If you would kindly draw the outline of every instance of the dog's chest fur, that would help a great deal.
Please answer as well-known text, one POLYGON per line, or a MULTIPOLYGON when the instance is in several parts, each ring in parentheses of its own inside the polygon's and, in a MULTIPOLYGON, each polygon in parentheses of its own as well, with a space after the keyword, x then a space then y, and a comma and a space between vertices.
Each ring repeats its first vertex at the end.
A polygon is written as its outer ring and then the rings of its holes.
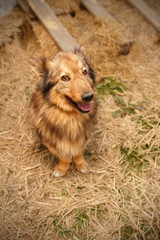
POLYGON ((83 150, 94 132, 94 128, 96 120, 96 103, 90 112, 85 114, 79 113, 78 111, 72 112, 66 112, 56 106, 46 104, 43 99, 41 92, 37 91, 34 96, 32 100, 30 109, 31 113, 30 115, 37 132, 41 139, 43 144, 44 142, 55 149, 55 153, 65 158, 73 158, 83 150))

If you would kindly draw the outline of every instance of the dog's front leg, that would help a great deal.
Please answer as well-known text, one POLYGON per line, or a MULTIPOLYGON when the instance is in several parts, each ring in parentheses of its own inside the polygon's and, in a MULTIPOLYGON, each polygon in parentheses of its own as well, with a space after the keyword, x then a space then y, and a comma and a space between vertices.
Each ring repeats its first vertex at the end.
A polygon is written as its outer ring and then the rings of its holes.
POLYGON ((83 173, 89 172, 88 171, 88 165, 85 159, 84 158, 83 153, 78 154, 74 159, 74 162, 77 170, 83 173))
POLYGON ((70 167, 71 160, 69 159, 65 159, 60 156, 59 155, 55 148, 45 142, 42 141, 42 145, 43 144, 48 148, 51 153, 53 153, 53 155, 57 155, 59 158, 59 163, 55 165, 53 173, 53 176, 57 177, 61 177, 65 175, 67 172, 67 171, 70 167))

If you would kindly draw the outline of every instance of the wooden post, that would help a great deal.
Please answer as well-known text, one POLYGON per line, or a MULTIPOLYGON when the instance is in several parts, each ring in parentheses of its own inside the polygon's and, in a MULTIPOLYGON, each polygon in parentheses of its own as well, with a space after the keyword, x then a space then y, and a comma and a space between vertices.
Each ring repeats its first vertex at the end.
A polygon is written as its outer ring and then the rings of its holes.
POLYGON ((128 2, 138 9, 145 18, 159 31, 160 31, 160 16, 153 10, 142 0, 127 0, 128 2))
POLYGON ((116 19, 103 8, 105 7, 103 7, 95 0, 81 0, 82 3, 86 8, 87 9, 96 17, 99 18, 105 18, 107 17, 112 19, 114 20, 116 19))
POLYGON ((34 0, 26 0, 33 11, 41 21, 45 27, 51 35, 54 40, 61 50, 66 51, 72 51, 76 48, 80 48, 78 44, 64 27, 60 22, 52 10, 44 0, 38 0, 40 1, 34 0))

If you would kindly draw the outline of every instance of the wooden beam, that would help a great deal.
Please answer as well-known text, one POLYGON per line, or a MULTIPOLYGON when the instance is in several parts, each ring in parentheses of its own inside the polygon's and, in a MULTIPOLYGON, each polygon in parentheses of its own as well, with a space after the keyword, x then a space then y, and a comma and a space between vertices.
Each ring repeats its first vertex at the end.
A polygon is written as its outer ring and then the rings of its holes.
POLYGON ((81 0, 82 4, 86 7, 84 8, 88 9, 95 17, 100 18, 104 18, 108 17, 112 19, 114 19, 114 17, 105 10, 104 7, 101 6, 97 1, 98 0, 81 0))
POLYGON ((37 17, 35 15, 29 6, 26 0, 17 0, 18 3, 23 10, 27 15, 27 20, 31 21, 29 20, 33 20, 37 17))
POLYGON ((66 51, 74 51, 75 48, 79 48, 79 46, 78 44, 64 27, 60 22, 52 10, 44 0, 39 1, 35 0, 27 0, 28 3, 31 8, 37 16, 41 21, 45 27, 51 35, 54 40, 61 50, 66 51))
POLYGON ((137 8, 146 19, 159 31, 160 31, 160 16, 153 10, 142 0, 127 0, 130 4, 137 8))

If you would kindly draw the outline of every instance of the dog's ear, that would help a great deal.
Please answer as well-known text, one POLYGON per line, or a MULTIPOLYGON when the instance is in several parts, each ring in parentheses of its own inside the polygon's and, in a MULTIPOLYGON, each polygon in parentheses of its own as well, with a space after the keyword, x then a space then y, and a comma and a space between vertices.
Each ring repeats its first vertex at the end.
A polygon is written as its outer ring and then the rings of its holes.
POLYGON ((31 58, 30 57, 29 62, 31 66, 33 71, 38 75, 43 77, 47 75, 48 75, 50 66, 49 65, 49 61, 44 57, 40 58, 31 58))
POLYGON ((30 59, 31 67, 32 65, 32 69, 39 77, 40 75, 41 81, 39 82, 39 86, 45 97, 49 90, 57 83, 53 81, 53 77, 52 80, 50 77, 52 65, 52 61, 48 60, 44 57, 43 57, 38 59, 32 58, 30 59))
POLYGON ((86 58, 86 52, 84 47, 82 46, 79 47, 81 48, 76 48, 74 51, 75 54, 80 56, 84 58, 86 58))

